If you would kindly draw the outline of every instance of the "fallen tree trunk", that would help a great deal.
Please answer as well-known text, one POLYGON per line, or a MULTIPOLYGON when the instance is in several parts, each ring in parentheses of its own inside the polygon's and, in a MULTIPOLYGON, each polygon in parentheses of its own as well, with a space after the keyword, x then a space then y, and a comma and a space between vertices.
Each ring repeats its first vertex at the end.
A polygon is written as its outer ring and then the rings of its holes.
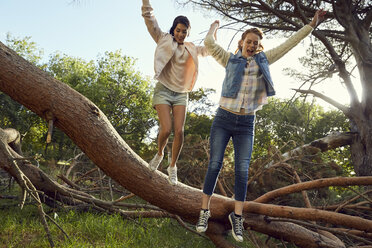
MULTIPOLYGON (((165 175, 159 171, 153 172, 148 169, 148 164, 135 154, 115 130, 101 111, 89 100, 65 84, 52 78, 48 74, 27 62, 0 42, 0 90, 38 115, 43 118, 49 120, 51 115, 54 121, 54 125, 66 133, 81 150, 101 169, 109 176, 125 188, 152 204, 180 217, 191 223, 195 223, 198 217, 202 195, 201 190, 190 187, 181 183, 175 186, 169 184, 165 175)), ((233 200, 222 196, 217 195, 212 197, 211 208, 212 215, 211 226, 206 233, 211 237, 215 234, 214 240, 221 240, 222 234, 221 230, 226 230, 230 228, 228 223, 227 216, 233 209, 233 200), (213 229, 219 229, 216 233, 213 229)), ((258 214, 281 217, 287 217, 290 212, 295 210, 291 208, 286 212, 280 211, 283 207, 251 202, 246 202, 245 207, 246 213, 252 212, 258 214)), ((300 232, 293 231, 283 236, 281 230, 276 231, 262 228, 260 232, 294 242, 295 238, 300 232)), ((323 215, 317 215, 321 210, 307 209, 308 215, 297 215, 296 218, 324 221, 328 212, 324 211, 323 215)), ((301 242, 295 243, 301 247, 312 247, 327 239, 319 234, 318 240, 310 239, 305 234, 301 242)), ((366 225, 362 229, 366 231, 372 231, 371 221, 358 218, 366 225)), ((357 228, 353 220, 350 226, 344 221, 337 221, 338 224, 357 228)), ((330 242, 321 247, 338 247, 330 242)), ((339 214, 337 215, 341 220, 345 215, 339 214)), ((251 223, 250 227, 255 230, 255 224, 251 223)), ((297 227, 303 229, 297 225, 293 225, 293 230, 297 227)), ((2 164, 4 168, 10 166, 2 164)))

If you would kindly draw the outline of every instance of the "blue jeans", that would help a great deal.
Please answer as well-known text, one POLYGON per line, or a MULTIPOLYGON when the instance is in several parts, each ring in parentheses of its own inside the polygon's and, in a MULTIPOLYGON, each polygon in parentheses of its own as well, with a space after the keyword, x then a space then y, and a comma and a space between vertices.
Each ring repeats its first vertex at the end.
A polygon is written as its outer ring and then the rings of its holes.
POLYGON ((210 135, 210 159, 204 185, 203 192, 208 195, 212 195, 214 191, 219 173, 221 169, 225 150, 230 138, 232 138, 234 148, 235 164, 235 185, 234 189, 235 195, 235 200, 240 201, 244 201, 246 197, 248 176, 248 171, 253 147, 254 131, 255 115, 237 115, 220 108, 218 109, 212 125, 210 135))

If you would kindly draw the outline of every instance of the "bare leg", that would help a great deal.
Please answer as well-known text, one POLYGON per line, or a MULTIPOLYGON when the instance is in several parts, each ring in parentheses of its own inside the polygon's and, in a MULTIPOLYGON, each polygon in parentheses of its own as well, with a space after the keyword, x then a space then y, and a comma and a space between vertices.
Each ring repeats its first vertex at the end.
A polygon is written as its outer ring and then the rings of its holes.
POLYGON ((186 112, 186 106, 182 105, 176 105, 178 106, 173 106, 173 113, 174 133, 174 138, 172 148, 172 157, 171 161, 170 166, 173 167, 175 166, 180 154, 183 145, 184 135, 184 127, 186 112))
POLYGON ((244 202, 242 201, 235 201, 235 208, 234 210, 235 214, 240 215, 242 215, 243 211, 244 202))
POLYGON ((171 113, 171 106, 164 104, 160 104, 155 106, 158 115, 160 128, 158 136, 158 154, 159 156, 163 155, 163 152, 166 145, 168 141, 168 139, 171 133, 172 125, 172 121, 170 111, 171 113))
POLYGON ((203 193, 202 198, 202 209, 209 209, 210 205, 210 202, 211 196, 208 195, 203 193))

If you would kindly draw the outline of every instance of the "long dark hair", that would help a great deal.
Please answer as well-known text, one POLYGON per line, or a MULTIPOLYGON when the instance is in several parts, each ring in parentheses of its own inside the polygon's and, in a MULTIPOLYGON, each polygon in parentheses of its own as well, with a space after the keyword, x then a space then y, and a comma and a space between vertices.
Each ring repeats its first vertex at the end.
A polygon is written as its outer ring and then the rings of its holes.
POLYGON ((178 16, 174 19, 173 24, 169 32, 170 34, 174 36, 174 31, 177 25, 178 24, 180 23, 185 25, 189 31, 190 27, 191 28, 190 22, 186 16, 178 16))

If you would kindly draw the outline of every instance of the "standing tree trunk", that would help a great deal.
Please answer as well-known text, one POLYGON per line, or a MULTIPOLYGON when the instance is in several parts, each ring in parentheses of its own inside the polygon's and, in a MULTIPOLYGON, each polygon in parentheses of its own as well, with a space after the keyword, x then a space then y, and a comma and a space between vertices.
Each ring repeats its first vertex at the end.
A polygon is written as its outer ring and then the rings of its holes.
MULTIPOLYGON (((334 2, 333 7, 336 18, 345 30, 346 37, 349 37, 349 41, 359 72, 361 85, 363 89, 361 101, 357 101, 352 97, 349 114, 351 124, 351 129, 360 135, 352 141, 351 149, 352 159, 356 174, 360 176, 367 175, 372 175, 372 97, 370 93, 372 92, 372 46, 370 36, 370 29, 372 18, 372 8, 367 12, 362 20, 360 14, 355 9, 352 1, 347 0, 345 1, 338 1, 334 2)), ((345 71, 343 66, 339 74, 345 82, 350 81, 350 74, 345 71)), ((354 95, 354 93, 348 88, 349 94, 354 95)))

